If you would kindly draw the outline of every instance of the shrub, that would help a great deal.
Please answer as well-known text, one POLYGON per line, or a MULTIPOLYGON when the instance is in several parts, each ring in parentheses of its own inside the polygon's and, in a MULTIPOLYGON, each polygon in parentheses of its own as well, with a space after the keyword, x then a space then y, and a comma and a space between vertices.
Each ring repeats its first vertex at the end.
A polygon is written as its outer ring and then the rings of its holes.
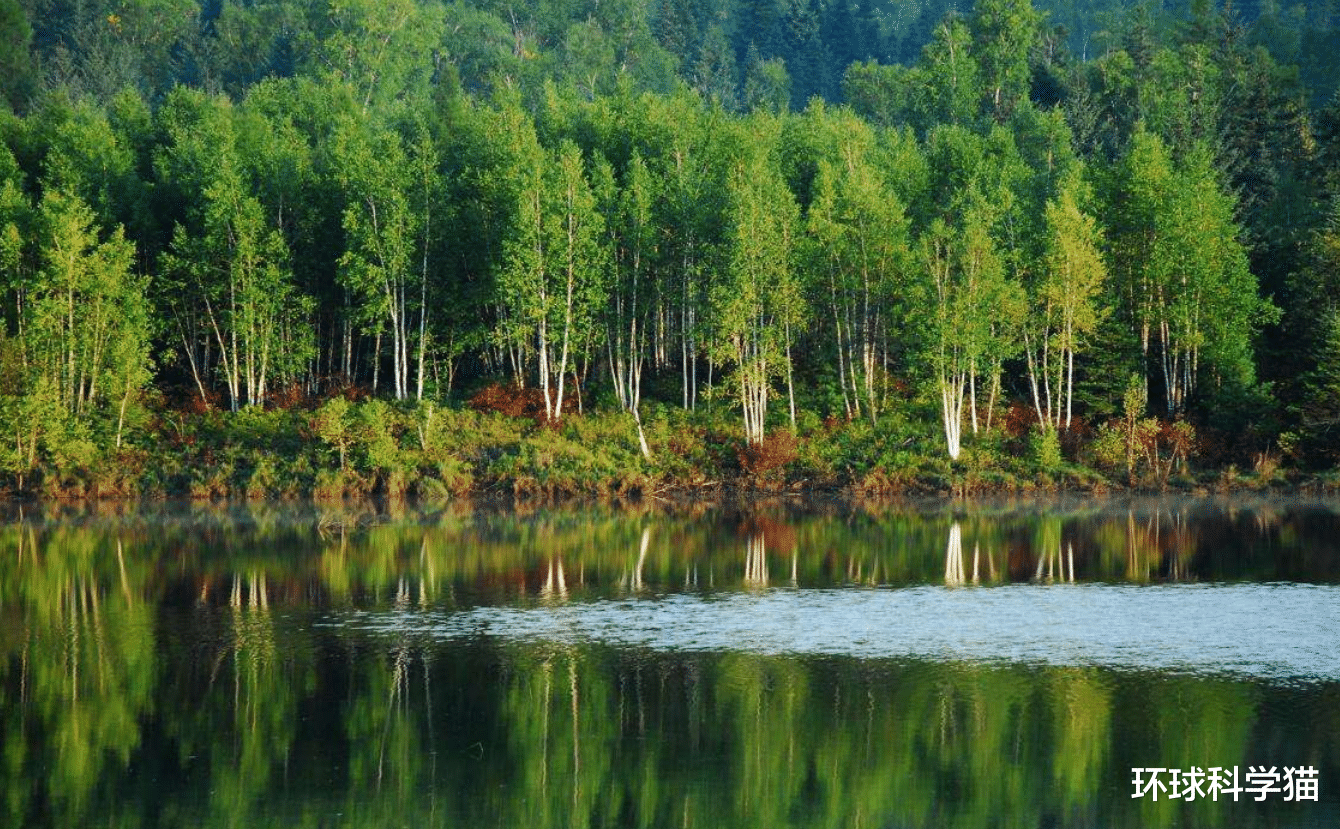
POLYGON ((1101 429, 1089 448, 1095 464, 1106 471, 1115 472, 1124 466, 1128 481, 1132 486, 1148 475, 1160 486, 1165 484, 1174 469, 1185 471, 1191 459, 1196 455, 1198 443, 1195 427, 1183 420, 1168 422, 1150 418, 1130 417, 1109 422, 1101 429))
POLYGON ((1040 427, 1031 434, 1031 443, 1032 459, 1039 469, 1046 472, 1054 472, 1060 468, 1063 461, 1059 437, 1055 428, 1040 427))
POLYGON ((1125 435, 1116 421, 1103 425, 1089 447, 1094 463, 1106 471, 1113 472, 1121 468, 1127 459, 1125 435))
POLYGON ((746 445, 739 452, 739 461, 741 469, 748 475, 759 478, 775 477, 797 458, 797 440, 794 434, 786 430, 776 430, 769 434, 758 444, 746 445))
POLYGON ((252 498, 261 498, 276 492, 279 490, 276 462, 273 456, 263 454, 256 460, 246 484, 246 494, 252 498))
POLYGON ((541 421, 544 417, 544 396, 540 389, 532 388, 524 388, 511 384, 493 383, 483 388, 471 397, 469 404, 475 411, 500 413, 512 417, 529 417, 541 421))
POLYGON ((349 420, 350 402, 343 397, 332 397, 313 413, 310 424, 313 432, 328 445, 337 450, 340 468, 345 469, 347 465, 347 452, 353 441, 349 420))
POLYGON ((400 424, 396 412, 384 401, 373 399, 357 406, 353 427, 356 444, 361 450, 362 459, 367 469, 382 475, 388 475, 399 470, 404 464, 397 438, 400 424))

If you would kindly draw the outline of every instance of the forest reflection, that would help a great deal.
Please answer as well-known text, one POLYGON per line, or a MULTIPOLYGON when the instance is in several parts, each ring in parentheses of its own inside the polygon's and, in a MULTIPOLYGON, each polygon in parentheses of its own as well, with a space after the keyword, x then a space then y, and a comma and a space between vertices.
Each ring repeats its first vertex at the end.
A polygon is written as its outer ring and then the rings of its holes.
POLYGON ((15 566, 2 573, 5 604, 51 602, 62 591, 90 604, 101 589, 179 603, 184 589, 203 604, 322 604, 384 600, 406 585, 424 602, 443 592, 460 601, 499 601, 596 592, 611 594, 739 587, 1010 583, 1058 581, 1149 582, 1282 580, 1333 583, 1340 579, 1340 511, 1327 502, 1253 503, 1139 500, 1073 509, 961 504, 947 511, 914 504, 814 511, 777 504, 770 508, 711 507, 692 511, 604 510, 537 512, 521 518, 498 512, 381 513, 357 509, 291 509, 261 505, 227 511, 198 507, 157 514, 22 517, 0 527, 0 541, 15 551, 15 566), (51 578, 63 579, 61 591, 51 591, 51 578))
POLYGON ((297 512, 260 506, 240 511, 18 518, 0 529, 9 564, 0 568, 0 755, 4 826, 62 825, 871 826, 1092 826, 1303 825, 1340 814, 1324 783, 1322 804, 1192 804, 1130 800, 1129 767, 1275 763, 1318 765, 1326 782, 1340 766, 1340 688, 1095 668, 715 652, 660 652, 598 644, 483 639, 442 641, 414 629, 376 635, 355 625, 323 624, 329 613, 444 612, 493 605, 529 607, 666 594, 912 585, 983 586, 1021 582, 1340 581, 1340 513, 1325 504, 1220 505, 1154 501, 1072 511, 961 504, 946 512, 915 505, 841 509, 538 512, 523 519, 485 511, 385 515, 355 509, 297 512))

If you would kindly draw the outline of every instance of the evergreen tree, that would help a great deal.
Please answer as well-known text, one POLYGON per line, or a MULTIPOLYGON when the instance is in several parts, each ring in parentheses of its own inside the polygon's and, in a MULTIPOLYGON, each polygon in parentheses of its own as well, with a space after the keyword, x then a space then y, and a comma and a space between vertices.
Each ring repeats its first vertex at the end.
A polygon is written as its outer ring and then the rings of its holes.
POLYGON ((693 72, 693 87, 707 99, 715 101, 725 108, 733 110, 738 100, 739 79, 734 54, 724 29, 719 25, 713 25, 707 31, 693 72))
POLYGON ((821 36, 821 12, 817 0, 790 0, 784 21, 785 49, 783 54, 792 83, 791 107, 797 110, 803 109, 807 101, 815 95, 827 97, 831 94, 828 81, 829 57, 821 36))
POLYGON ((31 46, 33 35, 32 26, 19 0, 0 0, 0 97, 15 111, 23 109, 33 91, 36 74, 32 59, 31 46))
POLYGON ((748 53, 755 49, 762 60, 780 56, 784 48, 783 13, 778 0, 741 0, 736 13, 738 24, 735 30, 736 48, 741 64, 748 65, 754 61, 748 53))
POLYGON ((662 0, 659 6, 655 29, 658 41, 673 55, 677 57, 683 67, 693 66, 699 59, 699 46, 704 40, 699 21, 699 12, 695 0, 662 0))
POLYGON ((791 98, 791 81, 785 62, 780 58, 762 59, 758 50, 751 45, 747 55, 743 92, 744 106, 746 110, 759 110, 776 113, 787 111, 791 98))

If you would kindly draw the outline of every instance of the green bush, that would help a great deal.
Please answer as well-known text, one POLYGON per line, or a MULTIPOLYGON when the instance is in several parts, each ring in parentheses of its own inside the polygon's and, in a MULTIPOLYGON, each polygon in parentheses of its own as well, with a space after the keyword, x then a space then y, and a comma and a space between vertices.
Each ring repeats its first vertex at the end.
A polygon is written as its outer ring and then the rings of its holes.
POLYGON ((1095 465, 1108 472, 1115 472, 1121 469, 1127 458, 1126 438, 1123 431, 1117 423, 1108 423, 1101 427, 1095 440, 1089 444, 1088 451, 1095 465))
POLYGON ((348 451, 353 442, 350 419, 350 403, 346 398, 337 396, 329 399, 313 414, 310 424, 313 432, 324 442, 336 451, 341 469, 346 468, 348 451))
POLYGON ((1055 428, 1041 427, 1031 434, 1030 445, 1033 463, 1042 471, 1050 473, 1060 470, 1063 460, 1059 438, 1055 428))

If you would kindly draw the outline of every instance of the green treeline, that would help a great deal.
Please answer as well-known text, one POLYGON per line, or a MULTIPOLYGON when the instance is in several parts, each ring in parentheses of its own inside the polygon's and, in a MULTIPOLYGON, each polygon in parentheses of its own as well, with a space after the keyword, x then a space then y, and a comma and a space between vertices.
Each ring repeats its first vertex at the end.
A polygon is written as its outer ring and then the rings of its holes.
MULTIPOLYGON (((853 59, 836 90, 795 110, 790 77, 819 77, 737 23, 764 21, 780 7, 741 8, 720 50, 727 55, 747 36, 758 72, 726 73, 718 90, 690 82, 685 59, 706 49, 684 8, 684 42, 670 38, 675 6, 538 7, 502 27, 496 9, 412 2, 198 7, 191 1, 41 9, 10 1, 0 11, 16 64, 0 124, 0 266, 6 323, 0 361, 0 467, 16 489, 92 489, 197 492, 404 489, 427 475, 449 490, 480 482, 539 483, 563 455, 619 489, 779 467, 792 477, 861 484, 871 473, 954 476, 952 462, 999 472, 1007 454, 1027 455, 1027 474, 1093 467, 1129 481, 1164 481, 1189 463, 1333 465, 1340 398, 1339 109, 1310 109, 1308 89, 1226 14, 1198 4, 1173 23, 1133 12, 1101 56, 1079 62, 1027 0, 987 0, 936 21, 913 64, 853 59), (482 410, 533 413, 557 434, 459 410, 471 397, 482 410), (259 453, 221 470, 216 456, 250 440, 259 453), (225 482, 187 481, 197 465, 225 482), (267 415, 192 415, 268 407, 267 415)), ((774 15, 786 41, 794 15, 774 15)))
MULTIPOLYGON (((591 93, 610 93, 623 79, 663 93, 680 82, 728 107, 750 108, 764 101, 788 101, 799 110, 815 95, 833 103, 842 99, 844 75, 853 62, 914 65, 947 15, 970 12, 972 4, 946 0, 642 0, 501 3, 496 0, 402 0, 389 4, 319 2, 315 0, 6 0, 0 4, 1 93, 19 108, 53 86, 68 86, 106 100, 130 86, 157 98, 179 83, 242 97, 250 86, 266 78, 295 76, 321 70, 347 71, 351 55, 361 52, 393 84, 411 74, 397 49, 431 55, 433 78, 450 75, 475 92, 520 85, 537 91, 549 77, 591 93)), ((1286 4, 1273 0, 1136 2, 1132 0, 1039 0, 1038 9, 1046 14, 1029 60, 1032 83, 1044 95, 1077 64, 1125 50, 1135 58, 1155 40, 1218 28, 1240 47, 1265 50, 1278 64, 1294 66, 1315 100, 1322 101, 1337 89, 1340 8, 1331 0, 1286 4)))

